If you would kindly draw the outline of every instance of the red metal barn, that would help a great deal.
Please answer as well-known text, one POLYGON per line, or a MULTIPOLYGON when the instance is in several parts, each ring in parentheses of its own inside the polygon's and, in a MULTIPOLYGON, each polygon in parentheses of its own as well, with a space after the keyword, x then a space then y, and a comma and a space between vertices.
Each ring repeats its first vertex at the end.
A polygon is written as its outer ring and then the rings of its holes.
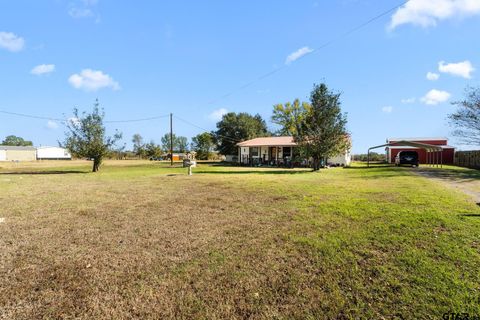
MULTIPOLYGON (((442 148, 442 152, 441 156, 444 164, 453 164, 454 160, 455 148, 448 145, 448 138, 390 138, 385 141, 389 144, 394 144, 399 142, 404 141, 415 142, 430 145, 438 146, 442 148)), ((417 152, 420 165, 428 163, 427 158, 427 152, 425 149, 408 146, 403 146, 399 143, 399 145, 389 146, 386 147, 386 151, 387 159, 388 163, 395 163, 395 158, 400 152, 405 151, 413 151, 417 152)))

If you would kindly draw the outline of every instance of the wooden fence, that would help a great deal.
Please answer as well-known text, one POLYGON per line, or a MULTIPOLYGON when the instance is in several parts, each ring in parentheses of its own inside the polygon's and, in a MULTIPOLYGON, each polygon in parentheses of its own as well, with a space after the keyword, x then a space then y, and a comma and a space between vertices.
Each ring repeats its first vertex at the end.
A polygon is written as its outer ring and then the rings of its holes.
POLYGON ((475 168, 480 169, 480 151, 459 151, 455 153, 454 162, 454 164, 459 166, 471 168, 475 168))

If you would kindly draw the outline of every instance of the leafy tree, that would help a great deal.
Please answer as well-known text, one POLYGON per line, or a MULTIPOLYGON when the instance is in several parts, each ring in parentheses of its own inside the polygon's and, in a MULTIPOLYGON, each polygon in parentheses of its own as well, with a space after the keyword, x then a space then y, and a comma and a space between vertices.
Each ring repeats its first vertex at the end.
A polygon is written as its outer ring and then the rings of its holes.
POLYGON ((146 144, 145 147, 145 154, 149 157, 157 158, 161 156, 162 154, 162 150, 161 146, 157 144, 153 141, 150 141, 152 142, 146 144))
MULTIPOLYGON (((370 156, 370 161, 379 162, 384 162, 386 161, 386 157, 385 154, 383 154, 375 152, 370 152, 369 158, 370 156)), ((353 155, 353 161, 358 161, 367 162, 368 158, 368 154, 357 154, 353 155)))
POLYGON ((10 146, 31 146, 33 145, 32 141, 28 141, 23 139, 23 138, 13 135, 8 135, 10 136, 5 137, 1 144, 3 145, 10 146))
POLYGON ((186 137, 182 136, 178 136, 177 138, 176 136, 176 141, 177 151, 181 153, 183 153, 187 151, 188 147, 188 140, 186 137))
POLYGON ((106 129, 103 123, 105 113, 100 109, 98 99, 97 99, 91 113, 83 112, 81 115, 76 107, 73 111, 74 119, 67 122, 67 129, 65 141, 63 144, 74 156, 81 157, 85 157, 93 159, 93 166, 92 171, 97 173, 104 158, 115 145, 117 141, 121 139, 122 135, 117 131, 113 137, 108 137, 105 133, 106 129))
POLYGON ((301 103, 299 99, 295 99, 293 103, 288 102, 284 104, 280 104, 274 105, 274 109, 272 117, 272 122, 282 127, 278 132, 279 135, 283 135, 292 136, 296 134, 298 126, 301 122, 303 117, 307 111, 311 108, 310 104, 306 102, 302 102, 301 103))
POLYGON ((349 146, 350 142, 346 128, 347 118, 341 111, 340 93, 332 93, 324 83, 319 85, 315 85, 310 98, 311 108, 305 111, 296 133, 294 134, 294 138, 303 152, 314 160, 312 164, 314 171, 319 170, 321 161, 345 151, 349 146))
POLYGON ((192 142, 191 146, 192 150, 196 152, 197 154, 197 158, 200 160, 208 160, 215 146, 214 139, 211 133, 207 132, 204 132, 192 138, 192 142))
MULTIPOLYGON (((167 133, 161 138, 161 147, 162 149, 168 151, 166 152, 170 152, 171 144, 170 139, 170 135, 171 134, 167 133)), ((177 135, 173 134, 173 149, 175 149, 175 146, 176 136, 177 135)))
POLYGON ((476 88, 470 87, 466 89, 466 96, 464 100, 452 103, 458 107, 456 112, 449 115, 450 124, 457 129, 452 133, 464 143, 470 145, 480 145, 480 87, 476 88))
POLYGON ((134 134, 132 138, 133 148, 134 153, 141 158, 145 157, 146 155, 145 145, 143 141, 143 137, 139 134, 134 134))
POLYGON ((213 133, 217 146, 218 151, 222 154, 227 155, 237 154, 237 143, 246 140, 258 137, 268 136, 270 135, 266 123, 259 114, 253 116, 247 113, 237 113, 231 112, 223 115, 222 120, 217 123, 217 130, 213 133))
MULTIPOLYGON (((187 151, 188 143, 188 139, 185 137, 181 136, 177 136, 173 133, 173 152, 182 152, 182 153, 187 151)), ((171 134, 167 133, 161 138, 161 148, 170 152, 170 135, 171 134)))

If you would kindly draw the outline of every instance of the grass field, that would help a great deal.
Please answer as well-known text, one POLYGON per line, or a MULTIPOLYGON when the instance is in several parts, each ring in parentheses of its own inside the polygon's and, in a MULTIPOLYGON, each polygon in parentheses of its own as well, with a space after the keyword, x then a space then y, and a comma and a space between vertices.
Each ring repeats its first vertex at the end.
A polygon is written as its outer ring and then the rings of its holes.
MULTIPOLYGON (((195 175, 188 177, 184 168, 169 168, 166 164, 135 161, 110 161, 96 174, 89 173, 91 163, 81 162, 18 164, 0 164, 0 246, 0 319, 132 319, 189 318, 212 319, 351 319, 440 319, 443 313, 451 311, 480 314, 480 209, 468 196, 411 172, 411 169, 386 167, 321 170, 318 174, 303 170, 225 167, 205 164, 193 170, 195 175)), ((478 178, 474 170, 469 176, 478 178)))

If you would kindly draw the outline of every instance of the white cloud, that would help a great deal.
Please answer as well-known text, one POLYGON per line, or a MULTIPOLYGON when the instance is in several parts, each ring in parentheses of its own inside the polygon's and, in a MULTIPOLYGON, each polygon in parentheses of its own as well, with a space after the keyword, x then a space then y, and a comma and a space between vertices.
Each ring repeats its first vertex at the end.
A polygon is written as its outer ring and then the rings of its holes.
POLYGON ((69 77, 68 81, 73 87, 77 89, 81 89, 87 91, 96 91, 103 88, 110 88, 113 90, 120 90, 120 85, 110 75, 106 74, 99 70, 85 69, 78 74, 74 74, 69 77))
POLYGON ((286 64, 288 65, 306 55, 314 51, 314 50, 310 48, 307 46, 301 48, 287 56, 285 63, 286 64))
POLYGON ((466 60, 465 61, 456 63, 449 63, 447 64, 443 61, 439 62, 439 71, 441 72, 450 74, 455 76, 459 76, 468 79, 472 78, 471 77, 471 73, 475 70, 473 66, 470 61, 466 60))
POLYGON ((401 100, 401 103, 406 104, 408 104, 415 103, 416 99, 415 97, 410 97, 412 98, 406 98, 401 100))
POLYGON ((58 128, 58 124, 54 121, 50 120, 48 120, 47 125, 46 125, 48 129, 52 129, 53 130, 58 128))
POLYGON ((16 52, 20 51, 24 48, 25 42, 23 38, 16 35, 16 34, 9 32, 2 32, 4 31, 0 32, 0 48, 3 48, 12 52, 16 52))
POLYGON ((387 113, 391 113, 393 110, 394 109, 393 106, 385 106, 382 108, 382 112, 387 113))
POLYGON ((100 22, 100 16, 96 9, 96 5, 98 4, 98 0, 75 0, 70 3, 70 7, 68 13, 71 17, 76 19, 87 18, 95 18, 96 23, 100 22))
POLYGON ((73 7, 69 9, 68 13, 71 17, 76 18, 82 18, 93 17, 94 15, 93 11, 87 8, 81 8, 73 7))
POLYGON ((55 69, 55 65, 53 64, 43 64, 35 66, 31 71, 31 74, 37 75, 41 75, 50 73, 54 71, 55 69))
POLYGON ((224 108, 220 108, 220 109, 215 110, 207 117, 211 120, 214 121, 218 121, 222 120, 223 115, 227 114, 228 112, 228 110, 224 108))
POLYGON ((426 76, 427 79, 431 81, 435 81, 439 79, 440 75, 436 73, 430 72, 428 72, 426 76))
POLYGON ((432 89, 423 97, 421 99, 422 102, 428 105, 436 105, 443 102, 447 101, 451 96, 451 94, 445 91, 438 90, 434 89, 432 89))
POLYGON ((67 121, 69 125, 78 126, 80 125, 80 121, 79 118, 75 117, 69 117, 67 121))
POLYGON ((476 0, 410 0, 393 14, 389 25, 389 29, 392 30, 401 25, 406 24, 412 24, 417 26, 426 27, 436 26, 439 21, 451 18, 460 18, 477 14, 480 14, 480 1, 476 0))

